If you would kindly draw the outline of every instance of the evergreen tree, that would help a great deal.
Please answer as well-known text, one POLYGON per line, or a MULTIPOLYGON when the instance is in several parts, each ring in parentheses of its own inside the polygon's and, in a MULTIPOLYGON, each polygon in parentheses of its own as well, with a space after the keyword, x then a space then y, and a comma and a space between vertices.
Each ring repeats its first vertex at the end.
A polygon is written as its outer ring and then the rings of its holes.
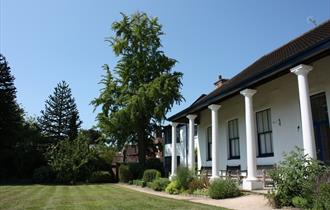
POLYGON ((182 73, 170 71, 176 63, 174 59, 167 57, 161 49, 162 48, 160 36, 164 34, 157 18, 150 18, 144 13, 136 13, 131 16, 122 15, 122 20, 113 23, 112 28, 115 32, 115 36, 107 39, 110 43, 116 56, 120 58, 113 72, 111 72, 108 66, 104 65, 106 72, 104 79, 100 82, 104 85, 99 97, 95 99, 92 103, 95 107, 102 106, 102 112, 98 116, 99 126, 102 132, 106 134, 112 145, 116 145, 119 149, 127 142, 137 143, 139 154, 139 162, 143 164, 145 160, 147 148, 153 140, 152 134, 165 118, 166 113, 170 110, 174 103, 179 103, 183 98, 180 92, 182 73))
POLYGON ((70 87, 64 80, 55 87, 53 95, 50 95, 48 100, 46 100, 45 109, 41 111, 42 116, 39 119, 40 126, 43 134, 47 137, 49 137, 51 141, 55 141, 62 140, 66 138, 70 138, 71 139, 76 137, 78 132, 78 128, 80 127, 81 123, 76 105, 75 100, 72 96, 70 87))
POLYGON ((22 127, 23 123, 22 111, 18 105, 16 101, 16 89, 14 85, 14 76, 11 75, 11 71, 9 66, 4 56, 0 53, 0 149, 11 148, 15 146, 18 140, 19 136, 19 131, 22 127))

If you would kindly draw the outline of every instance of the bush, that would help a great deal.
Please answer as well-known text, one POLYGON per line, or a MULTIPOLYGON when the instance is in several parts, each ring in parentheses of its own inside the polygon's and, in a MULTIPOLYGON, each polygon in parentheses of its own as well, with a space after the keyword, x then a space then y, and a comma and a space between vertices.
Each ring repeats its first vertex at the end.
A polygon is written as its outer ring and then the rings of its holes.
POLYGON ((241 194, 239 189, 235 182, 234 182, 231 180, 216 180, 212 182, 209 188, 209 196, 214 199, 219 199, 235 197, 239 196, 241 194))
MULTIPOLYGON (((320 165, 318 161, 310 158, 304 154, 302 149, 297 148, 296 151, 284 155, 284 159, 279 165, 277 169, 273 170, 270 174, 275 183, 275 189, 273 195, 268 197, 271 199, 275 199, 275 201, 269 201, 274 204, 275 204, 279 207, 286 206, 293 206, 293 198, 297 196, 306 199, 308 206, 312 205, 315 186, 315 181, 318 175, 324 171, 324 167, 320 165)), ((294 201, 301 202, 297 197, 294 201)))
POLYGON ((133 180, 133 185, 144 187, 146 186, 146 182, 143 180, 133 180))
POLYGON ((90 175, 93 170, 93 166, 92 162, 96 157, 95 151, 91 148, 89 146, 85 140, 80 138, 76 138, 78 139, 70 140, 68 139, 59 141, 56 145, 50 148, 46 155, 49 165, 54 173, 55 171, 57 181, 63 183, 69 183, 73 184, 77 181, 85 181, 90 175))
POLYGON ((156 191, 164 191, 169 184, 170 182, 168 178, 161 178, 157 179, 152 182, 151 182, 150 186, 147 187, 149 187, 156 191))
POLYGON ((144 169, 155 169, 159 171, 159 173, 160 171, 163 176, 164 174, 164 170, 163 163, 159 160, 161 159, 155 158, 153 159, 149 159, 145 161, 144 169))
POLYGON ((203 189, 204 187, 204 185, 203 180, 199 179, 195 179, 197 178, 193 179, 189 182, 188 187, 188 192, 189 194, 193 194, 195 190, 196 191, 198 189, 203 189))
POLYGON ((130 181, 131 179, 132 181, 132 176, 127 165, 121 164, 119 168, 119 181, 122 182, 126 183, 130 181))
POLYGON ((293 206, 299 208, 304 209, 308 208, 308 202, 305 198, 298 196, 297 196, 293 198, 292 201, 293 206))
POLYGON ((107 171, 96 171, 92 173, 89 181, 92 183, 108 183, 113 181, 111 174, 107 171))
POLYGON ((179 187, 179 189, 183 189, 184 190, 188 189, 188 185, 190 181, 194 179, 193 173, 186 167, 178 167, 177 172, 177 174, 175 180, 177 180, 177 183, 179 187))
POLYGON ((50 168, 51 167, 45 166, 41 166, 43 167, 40 167, 34 170, 33 175, 33 182, 36 183, 49 183, 52 179, 52 172, 50 168))
POLYGON ((160 178, 161 176, 160 172, 154 169, 147 169, 146 171, 145 169, 143 176, 143 180, 146 182, 151 182, 155 180, 156 179, 160 178))
POLYGON ((135 179, 141 179, 143 175, 144 168, 143 167, 140 163, 128 163, 127 166, 128 166, 128 170, 129 170, 132 177, 130 178, 135 179))
POLYGON ((316 209, 325 210, 330 209, 330 183, 324 183, 320 185, 320 188, 318 194, 316 194, 316 197, 313 205, 315 210, 316 209))
POLYGON ((169 193, 170 194, 179 194, 180 192, 180 188, 179 188, 177 180, 173 180, 175 181, 170 182, 166 188, 165 191, 169 193))

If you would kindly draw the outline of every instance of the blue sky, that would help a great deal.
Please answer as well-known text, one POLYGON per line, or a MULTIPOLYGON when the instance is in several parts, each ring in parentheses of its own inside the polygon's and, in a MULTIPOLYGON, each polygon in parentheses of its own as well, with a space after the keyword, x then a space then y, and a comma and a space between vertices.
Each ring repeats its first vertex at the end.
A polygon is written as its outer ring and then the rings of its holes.
POLYGON ((203 0, 198 1, 168 0, 164 1, 152 0, 147 1, 131 0, 69 0, 25 0, 0 0, 0 52, 6 56, 16 80, 18 101, 29 115, 38 116, 44 107, 44 102, 53 91, 58 81, 65 80, 70 84, 80 112, 80 116, 83 121, 83 128, 88 128, 96 124, 93 108, 89 103, 93 98, 98 96, 101 87, 98 83, 103 73, 101 66, 107 62, 113 69, 117 60, 108 44, 103 39, 112 35, 111 26, 112 22, 121 19, 120 12, 130 14, 136 11, 142 11, 152 16, 157 16, 166 34, 162 37, 163 49, 167 55, 180 61, 173 70, 184 72, 182 92, 186 101, 180 105, 174 106, 168 116, 181 110, 187 106, 203 93, 207 93, 214 89, 213 84, 220 73, 225 78, 230 78, 259 58, 314 27, 307 21, 307 17, 312 16, 319 24, 330 18, 330 0, 280 0, 268 1, 235 0, 219 1, 203 0))

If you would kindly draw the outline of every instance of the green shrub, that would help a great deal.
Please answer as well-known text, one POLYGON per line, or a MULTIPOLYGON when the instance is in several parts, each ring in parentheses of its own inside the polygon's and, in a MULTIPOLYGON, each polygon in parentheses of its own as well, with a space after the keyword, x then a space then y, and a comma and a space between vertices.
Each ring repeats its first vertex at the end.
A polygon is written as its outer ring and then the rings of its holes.
POLYGON ((175 181, 176 179, 179 187, 179 189, 187 190, 189 182, 194 179, 194 176, 192 172, 186 167, 178 167, 177 170, 175 181))
POLYGON ((191 194, 198 189, 203 189, 204 187, 204 185, 203 180, 195 178, 196 179, 192 179, 188 184, 188 193, 191 194))
POLYGON ((168 178, 158 178, 160 179, 156 179, 152 182, 151 182, 150 186, 147 187, 149 187, 156 191, 164 191, 169 184, 170 182, 168 178))
POLYGON ((79 137, 77 139, 71 140, 68 139, 59 141, 57 144, 51 147, 46 154, 46 158, 48 161, 48 163, 52 170, 56 175, 56 180, 57 182, 74 184, 78 181, 84 181, 91 176, 90 175, 93 170, 94 166, 92 163, 96 158, 96 154, 94 148, 90 148, 86 140, 79 137))
POLYGON ((241 194, 239 189, 236 183, 231 180, 215 180, 210 184, 209 191, 209 196, 214 199, 219 199, 235 197, 239 196, 241 194))
POLYGON ((132 177, 130 178, 135 179, 141 179, 143 175, 144 169, 144 167, 139 163, 128 163, 127 166, 128 166, 128 170, 129 170, 132 177))
POLYGON ((298 208, 305 209, 309 207, 308 202, 305 198, 298 196, 294 196, 296 197, 292 198, 292 202, 293 206, 298 208))
POLYGON ((107 171, 96 171, 92 173, 89 181, 91 182, 89 183, 107 183, 112 182, 113 179, 112 178, 111 174, 107 171))
POLYGON ((175 181, 170 182, 166 188, 165 191, 169 193, 170 194, 179 194, 180 192, 180 188, 179 188, 177 180, 173 180, 175 181))
POLYGON ((202 188, 204 189, 196 189, 193 193, 193 195, 202 196, 208 196, 209 195, 208 190, 207 188, 202 188))
POLYGON ((330 209, 330 183, 324 183, 320 185, 320 187, 319 192, 316 194, 313 206, 314 206, 313 209, 322 210, 326 210, 330 209))
POLYGON ((146 186, 146 182, 143 180, 133 180, 133 185, 144 187, 146 186))
POLYGON ((147 169, 146 171, 145 169, 143 176, 143 180, 146 182, 151 182, 155 180, 156 179, 160 178, 161 176, 160 172, 154 169, 147 169))
POLYGON ((149 159, 145 161, 144 167, 145 171, 147 169, 155 169, 159 171, 159 173, 160 171, 163 176, 164 174, 164 170, 163 163, 159 160, 161 159, 155 158, 151 159, 149 159))
POLYGON ((292 202, 294 197, 298 196, 303 198, 307 200, 308 206, 312 205, 315 186, 315 181, 318 175, 322 174, 325 168, 320 165, 318 161, 310 158, 304 154, 302 149, 297 148, 296 150, 284 155, 284 159, 275 170, 271 171, 270 175, 275 183, 274 195, 268 197, 271 199, 276 199, 276 201, 270 201, 270 203, 273 203, 279 206, 277 207, 287 206, 291 206, 294 204, 292 202))
POLYGON ((120 164, 119 171, 119 181, 122 182, 126 183, 130 180, 132 180, 132 176, 127 165, 122 164, 121 166, 120 164))
POLYGON ((33 182, 36 183, 47 183, 51 181, 52 179, 52 172, 50 168, 51 167, 45 166, 41 166, 43 167, 40 167, 34 170, 33 175, 33 182))

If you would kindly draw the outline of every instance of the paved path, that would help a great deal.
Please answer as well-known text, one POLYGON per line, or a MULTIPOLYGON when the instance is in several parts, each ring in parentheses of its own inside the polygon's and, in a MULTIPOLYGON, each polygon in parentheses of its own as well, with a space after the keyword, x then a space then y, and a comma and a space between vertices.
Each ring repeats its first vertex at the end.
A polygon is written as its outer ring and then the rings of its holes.
POLYGON ((209 198, 210 197, 201 196, 179 195, 171 195, 167 193, 163 192, 158 192, 148 188, 142 188, 138 186, 122 184, 118 184, 118 185, 134 190, 163 197, 175 199, 180 200, 185 200, 193 202, 211 205, 215 206, 224 207, 229 209, 244 210, 270 210, 274 209, 272 208, 267 204, 267 200, 263 195, 251 194, 239 197, 226 199, 217 200, 209 198))

